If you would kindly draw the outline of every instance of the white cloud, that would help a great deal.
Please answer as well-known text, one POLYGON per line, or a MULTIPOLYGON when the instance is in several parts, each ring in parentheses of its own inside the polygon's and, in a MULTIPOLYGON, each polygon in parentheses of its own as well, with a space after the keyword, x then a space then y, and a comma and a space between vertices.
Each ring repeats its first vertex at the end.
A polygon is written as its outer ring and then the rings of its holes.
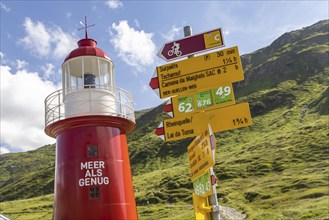
POLYGON ((17 59, 16 62, 16 69, 18 70, 25 69, 29 64, 29 63, 23 60, 21 60, 17 59))
POLYGON ((0 58, 1 64, 5 62, 4 61, 5 54, 0 51, 0 58))
POLYGON ((0 2, 0 6, 1 10, 4 10, 5 12, 9 12, 11 9, 6 6, 3 2, 0 2))
POLYGON ((123 7, 123 3, 121 1, 115 0, 108 0, 110 1, 106 1, 105 3, 110 9, 114 9, 123 7))
POLYGON ((146 33, 142 30, 140 31, 136 30, 128 24, 127 20, 123 20, 117 24, 113 23, 110 32, 112 36, 110 41, 117 52, 119 57, 127 64, 136 68, 137 71, 142 72, 146 66, 153 65, 155 59, 156 51, 155 53, 156 47, 152 39, 153 37, 153 33, 146 33), (113 29, 117 33, 111 33, 113 29))
POLYGON ((57 27, 52 30, 50 30, 52 37, 52 43, 54 44, 53 49, 54 47, 53 55, 58 59, 65 57, 68 54, 74 49, 76 48, 76 45, 77 39, 76 39, 72 36, 62 31, 62 29, 58 27, 57 27))
POLYGON ((3 154, 10 153, 10 150, 5 147, 2 147, 1 145, 0 150, 0 155, 3 154))
POLYGON ((24 23, 24 27, 26 34, 26 36, 17 42, 22 45, 26 48, 30 50, 33 55, 40 58, 46 58, 50 57, 57 59, 61 59, 72 50, 75 48, 75 43, 77 40, 70 34, 64 32, 60 27, 56 26, 50 27, 45 26, 42 22, 36 21, 38 22, 33 22, 30 18, 26 17, 24 23))
POLYGON ((229 30, 225 30, 223 31, 222 29, 223 34, 225 35, 229 35, 230 34, 229 30))
POLYGON ((167 41, 171 41, 175 39, 177 35, 178 36, 180 33, 178 32, 182 30, 182 28, 180 27, 176 27, 174 24, 171 29, 165 34, 162 34, 163 39, 165 39, 167 41))
POLYGON ((72 14, 71 12, 67 12, 66 15, 67 18, 69 18, 73 15, 72 14))
POLYGON ((141 92, 143 93, 148 91, 149 90, 149 86, 148 86, 144 84, 142 87, 141 92))
POLYGON ((38 147, 55 142, 55 140, 47 136, 44 132, 44 100, 46 96, 60 88, 49 81, 43 81, 36 72, 29 72, 24 69, 19 70, 15 73, 13 73, 10 67, 0 65, 1 73, 1 136, 1 147, 9 148, 10 151, 24 151, 36 149, 38 147))
POLYGON ((138 27, 139 29, 140 25, 137 19, 134 19, 134 20, 136 27, 138 27))
POLYGON ((30 51, 36 55, 36 56, 41 57, 47 56, 50 52, 50 40, 51 36, 50 35, 47 31, 43 23, 39 22, 33 23, 33 21, 29 18, 25 18, 24 27, 27 34, 24 38, 19 41, 20 42, 26 47, 32 50, 30 51))
POLYGON ((55 74, 55 67, 54 65, 50 63, 46 63, 46 65, 45 66, 41 66, 41 70, 42 70, 44 74, 43 75, 45 80, 49 80, 52 79, 52 78, 55 74))

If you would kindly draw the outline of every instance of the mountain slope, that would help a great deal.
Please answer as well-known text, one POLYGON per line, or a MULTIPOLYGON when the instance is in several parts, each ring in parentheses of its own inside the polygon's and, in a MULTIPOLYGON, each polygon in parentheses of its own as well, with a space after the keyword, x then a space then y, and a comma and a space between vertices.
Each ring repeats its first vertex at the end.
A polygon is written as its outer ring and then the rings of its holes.
POLYGON ((31 151, 19 153, 13 153, 0 155, 0 201, 12 200, 20 198, 28 198, 53 193, 54 179, 55 155, 55 145, 47 145, 38 149, 31 151))
POLYGON ((309 77, 319 72, 323 71, 325 67, 328 67, 328 61, 329 57, 328 50, 328 45, 329 39, 328 30, 329 20, 324 20, 313 25, 302 29, 283 34, 269 46, 256 51, 250 54, 244 55, 241 57, 245 73, 245 80, 237 83, 236 86, 238 89, 238 97, 265 89, 276 87, 280 83, 287 80, 295 80, 298 84, 303 82, 309 77))
MULTIPOLYGON (((329 55, 328 35, 329 21, 325 20, 305 28, 284 34, 269 46, 242 57, 246 81, 235 84, 235 92, 238 98, 237 103, 249 101, 254 124, 249 127, 216 134, 217 144, 216 154, 217 162, 214 168, 217 176, 219 185, 217 189, 220 204, 234 207, 247 214, 250 219, 328 219, 329 203, 329 181, 327 173, 329 172, 329 137, 328 98, 329 55)), ((165 143, 154 134, 155 129, 163 119, 168 117, 162 110, 164 103, 158 107, 140 112, 137 119, 137 128, 128 138, 135 193, 140 219, 184 219, 193 219, 193 213, 191 205, 192 184, 188 174, 187 147, 192 139, 165 143)), ((47 146, 31 152, 0 155, 0 172, 5 173, 0 180, 0 193, 2 201, 36 196, 46 194, 53 178, 54 146, 47 146), (20 189, 19 193, 14 192, 15 187, 20 189)), ((20 219, 25 208, 13 210, 10 206, 11 202, 2 203, 0 211, 20 219)), ((35 202, 40 204, 39 209, 52 213, 43 206, 39 197, 35 202)))

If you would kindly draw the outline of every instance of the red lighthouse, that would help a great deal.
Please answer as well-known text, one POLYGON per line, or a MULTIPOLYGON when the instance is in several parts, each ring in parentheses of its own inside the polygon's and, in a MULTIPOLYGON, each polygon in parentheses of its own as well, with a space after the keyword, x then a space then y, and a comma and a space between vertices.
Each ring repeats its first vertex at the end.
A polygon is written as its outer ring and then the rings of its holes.
POLYGON ((67 55, 62 66, 62 89, 50 94, 45 101, 45 131, 47 135, 56 138, 56 158, 54 204, 54 220, 74 220, 137 219, 137 213, 133 189, 126 135, 135 128, 133 101, 130 92, 114 87, 114 68, 113 63, 106 53, 96 46, 97 42, 89 38, 86 31, 86 37, 78 42, 78 47, 67 55))

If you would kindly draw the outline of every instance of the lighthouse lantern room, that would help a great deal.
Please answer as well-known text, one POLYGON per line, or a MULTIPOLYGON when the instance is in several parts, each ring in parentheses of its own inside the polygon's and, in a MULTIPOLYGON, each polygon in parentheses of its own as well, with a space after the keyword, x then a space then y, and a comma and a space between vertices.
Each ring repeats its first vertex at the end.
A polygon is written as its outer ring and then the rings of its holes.
POLYGON ((72 219, 87 220, 94 219, 137 219, 137 214, 132 181, 126 134, 132 131, 135 127, 134 109, 132 96, 128 91, 115 87, 114 72, 114 64, 104 51, 96 47, 97 43, 95 40, 88 38, 87 25, 85 20, 85 38, 78 41, 78 47, 69 53, 62 64, 62 89, 54 92, 45 99, 45 133, 50 136, 56 138, 55 188, 54 195, 54 211, 53 220, 72 219))
POLYGON ((71 52, 66 58, 62 66, 63 92, 65 108, 65 117, 72 117, 80 115, 101 114, 115 114, 117 111, 116 106, 116 101, 114 91, 115 86, 114 83, 114 71, 113 63, 107 55, 103 51, 96 47, 96 42, 92 39, 83 39, 78 42, 79 48, 71 52))

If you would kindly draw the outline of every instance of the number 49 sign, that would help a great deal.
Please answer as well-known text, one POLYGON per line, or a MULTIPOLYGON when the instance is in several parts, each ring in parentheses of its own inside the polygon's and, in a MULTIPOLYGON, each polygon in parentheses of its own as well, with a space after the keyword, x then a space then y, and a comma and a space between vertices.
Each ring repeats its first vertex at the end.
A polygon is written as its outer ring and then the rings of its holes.
POLYGON ((232 84, 224 84, 226 85, 221 85, 217 87, 201 91, 191 95, 183 96, 177 96, 171 98, 171 102, 173 114, 175 116, 179 116, 185 114, 192 113, 196 113, 201 111, 213 109, 215 108, 227 106, 235 104, 235 99, 233 91, 232 84))

